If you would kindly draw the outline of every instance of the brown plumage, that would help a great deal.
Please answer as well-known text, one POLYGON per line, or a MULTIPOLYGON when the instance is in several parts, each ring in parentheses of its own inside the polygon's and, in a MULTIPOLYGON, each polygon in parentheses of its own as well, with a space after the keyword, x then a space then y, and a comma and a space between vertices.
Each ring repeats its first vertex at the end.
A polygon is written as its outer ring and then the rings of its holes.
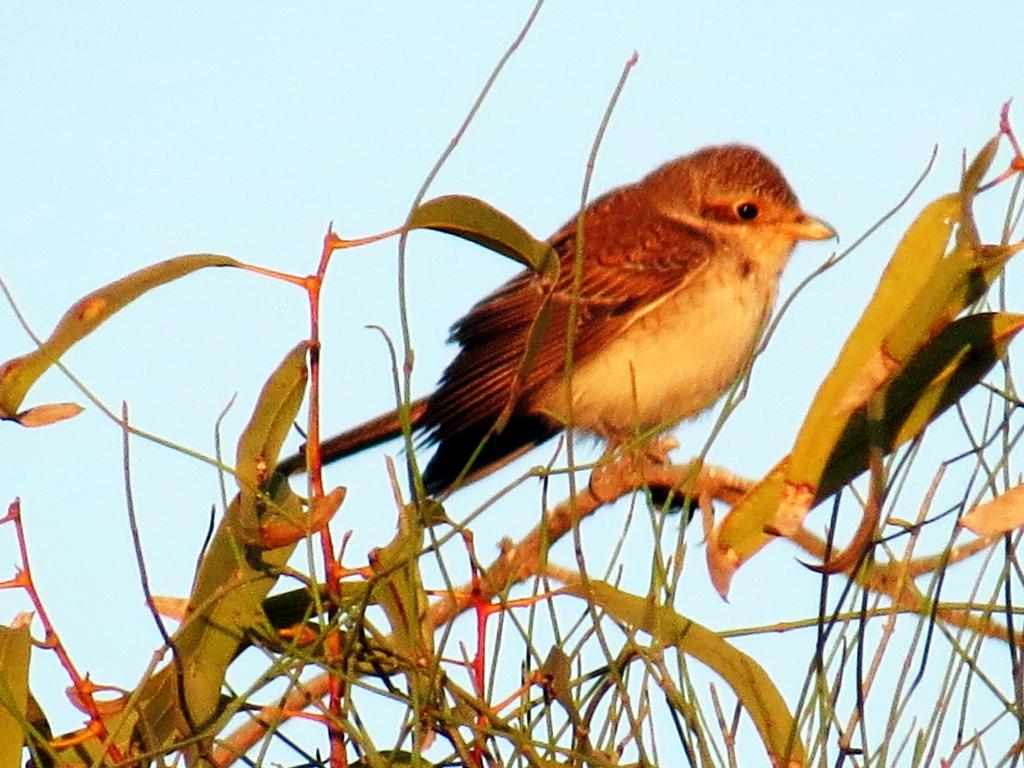
MULTIPOLYGON (((414 424, 437 449, 423 474, 428 493, 442 493, 467 476, 479 475, 555 435, 569 424, 615 443, 656 428, 667 428, 710 407, 745 367, 775 297, 779 276, 797 240, 833 237, 832 229, 805 214, 781 172, 758 150, 738 145, 707 148, 664 165, 640 181, 607 193, 587 207, 583 219, 584 249, 575 301, 578 220, 573 218, 549 240, 560 258, 560 273, 553 287, 534 271, 524 271, 475 306, 453 327, 451 339, 461 347, 434 394, 414 406, 414 424), (566 377, 569 336, 573 336, 570 395, 566 377), (534 330, 542 308, 546 306, 546 325, 534 330)), ((397 421, 390 414, 342 435, 324 444, 325 455, 353 453, 397 434, 397 421)))

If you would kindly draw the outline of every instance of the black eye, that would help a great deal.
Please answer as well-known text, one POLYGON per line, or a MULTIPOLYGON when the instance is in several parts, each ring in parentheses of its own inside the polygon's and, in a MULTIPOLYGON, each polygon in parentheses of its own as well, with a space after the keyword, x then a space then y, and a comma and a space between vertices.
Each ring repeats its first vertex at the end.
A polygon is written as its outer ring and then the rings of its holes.
POLYGON ((742 202, 736 206, 736 213, 740 219, 747 221, 755 219, 759 212, 758 206, 754 203, 750 202, 742 202))

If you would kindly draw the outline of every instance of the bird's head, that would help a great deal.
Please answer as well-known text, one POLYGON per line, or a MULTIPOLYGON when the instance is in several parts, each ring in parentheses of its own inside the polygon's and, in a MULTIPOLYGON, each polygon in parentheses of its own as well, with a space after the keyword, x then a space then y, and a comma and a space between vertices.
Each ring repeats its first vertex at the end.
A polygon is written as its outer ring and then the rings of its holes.
POLYGON ((833 227, 803 211, 796 195, 778 167, 759 150, 745 145, 730 144, 708 147, 677 159, 656 170, 640 184, 648 189, 652 206, 664 216, 705 230, 719 239, 738 239, 757 252, 763 252, 774 260, 784 260, 799 240, 823 240, 835 237, 833 227))

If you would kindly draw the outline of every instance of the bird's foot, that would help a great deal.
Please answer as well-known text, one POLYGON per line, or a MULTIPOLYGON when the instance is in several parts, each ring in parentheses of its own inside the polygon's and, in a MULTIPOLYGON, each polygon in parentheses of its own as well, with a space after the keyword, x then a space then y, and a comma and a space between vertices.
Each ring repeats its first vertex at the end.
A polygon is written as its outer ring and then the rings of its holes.
POLYGON ((642 442, 631 441, 611 442, 600 463, 603 466, 620 465, 620 471, 638 472, 642 473, 645 467, 665 467, 671 464, 669 453, 680 445, 674 437, 666 435, 660 435, 642 442))
POLYGON ((628 485, 639 487, 644 484, 647 469, 663 468, 671 465, 669 452, 678 447, 678 441, 670 436, 659 436, 640 444, 632 443, 611 444, 592 474, 590 483, 591 490, 597 492, 597 496, 607 495, 607 488, 628 485))
POLYGON ((672 464, 668 453, 679 446, 678 440, 671 436, 663 435, 651 439, 641 447, 642 453, 642 457, 645 462, 658 466, 664 466, 672 464))

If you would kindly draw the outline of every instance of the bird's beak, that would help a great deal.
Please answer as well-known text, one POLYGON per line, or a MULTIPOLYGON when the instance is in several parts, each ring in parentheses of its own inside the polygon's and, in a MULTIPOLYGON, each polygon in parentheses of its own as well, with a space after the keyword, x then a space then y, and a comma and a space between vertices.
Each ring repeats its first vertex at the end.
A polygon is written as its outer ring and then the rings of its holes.
POLYGON ((797 240, 826 240, 838 237, 833 227, 825 222, 807 214, 802 213, 786 226, 787 231, 797 240))

